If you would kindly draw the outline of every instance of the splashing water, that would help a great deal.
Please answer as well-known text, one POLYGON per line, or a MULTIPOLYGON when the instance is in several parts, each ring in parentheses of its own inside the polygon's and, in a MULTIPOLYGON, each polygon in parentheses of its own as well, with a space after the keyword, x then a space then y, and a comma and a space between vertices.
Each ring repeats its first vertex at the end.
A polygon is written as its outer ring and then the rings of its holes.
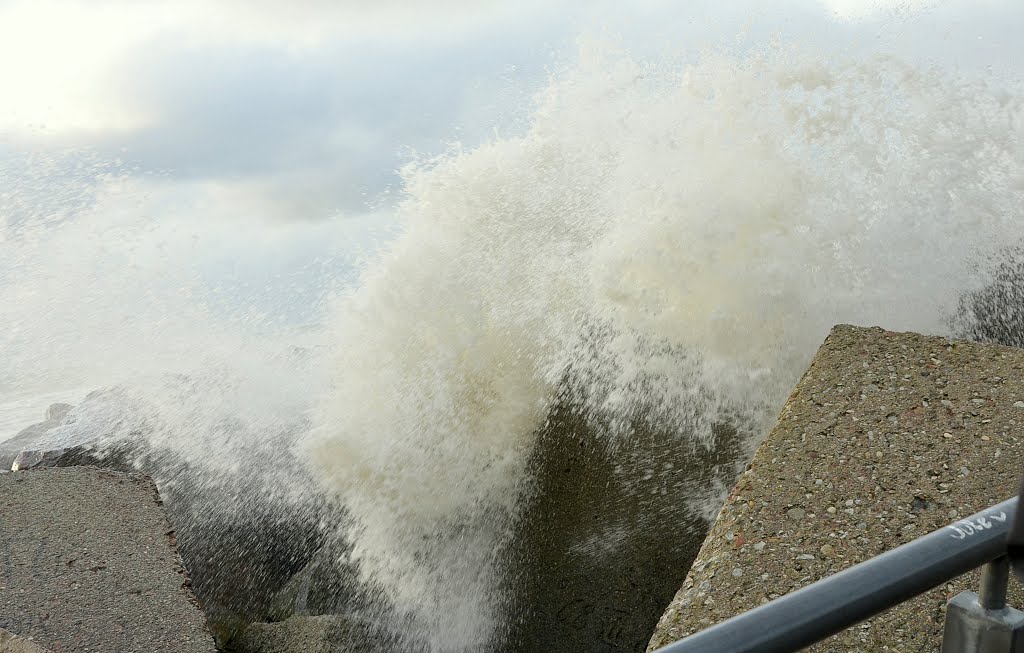
MULTIPOLYGON (((945 334, 960 297, 985 285, 991 274, 984 262, 1016 239, 1024 195, 1021 93, 884 58, 861 61, 824 60, 781 49, 738 57, 707 55, 689 64, 641 62, 598 45, 586 45, 577 66, 555 77, 539 96, 528 132, 406 169, 401 233, 333 307, 329 320, 300 336, 313 355, 287 355, 298 331, 250 306, 225 309, 203 279, 217 246, 260 247, 260 237, 237 222, 211 222, 187 208, 157 225, 146 219, 147 207, 167 202, 157 182, 143 186, 95 161, 62 161, 52 176, 33 164, 0 168, 6 221, 0 224, 0 393, 31 393, 123 383, 155 415, 142 437, 194 459, 208 474, 266 474, 268 485, 290 483, 269 464, 253 471, 232 465, 240 451, 273 453, 281 434, 311 416, 312 430, 294 441, 324 486, 343 500, 355 522, 351 535, 363 574, 386 590, 401 619, 412 620, 434 651, 460 651, 485 646, 501 616, 497 575, 511 526, 520 514, 536 432, 557 397, 568 397, 590 415, 612 447, 628 437, 635 419, 674 427, 687 445, 711 443, 711 424, 728 420, 749 440, 760 438, 829 327, 839 321, 945 334), (153 377, 165 371, 189 375, 192 390, 177 395, 153 377), (243 429, 219 428, 226 418, 246 421, 243 429)), ((262 246, 336 236, 330 227, 304 225, 286 233, 267 226, 262 246)), ((119 415, 96 417, 92 429, 140 437, 119 415)), ((325 273, 317 282, 323 293, 345 282, 325 273)))
POLYGON ((683 69, 646 64, 597 48, 583 53, 579 67, 555 79, 542 95, 527 135, 498 141, 406 172, 405 230, 337 310, 332 389, 323 402, 309 452, 325 483, 338 489, 358 520, 357 548, 367 574, 391 588, 400 608, 421 616, 438 650, 467 650, 485 640, 496 615, 495 576, 507 522, 516 518, 534 434, 559 390, 568 386, 587 411, 609 425, 607 438, 625 437, 627 416, 676 425, 682 436, 706 441, 715 420, 729 419, 751 438, 759 438, 831 325, 845 321, 941 334, 958 297, 985 281, 977 261, 1015 238, 1022 201, 1021 96, 884 58, 861 62, 824 61, 781 50, 743 59, 709 56, 683 69))

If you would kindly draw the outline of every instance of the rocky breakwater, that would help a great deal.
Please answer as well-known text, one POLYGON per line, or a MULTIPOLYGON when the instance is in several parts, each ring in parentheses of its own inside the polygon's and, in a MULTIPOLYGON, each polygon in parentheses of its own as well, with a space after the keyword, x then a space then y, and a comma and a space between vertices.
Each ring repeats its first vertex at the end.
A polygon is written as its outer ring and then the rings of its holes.
MULTIPOLYGON (((580 653, 642 653, 657 621, 685 575, 709 528, 708 501, 717 509, 721 488, 730 487, 752 453, 743 438, 725 423, 714 426, 712 443, 698 443, 673 429, 637 420, 626 437, 610 438, 566 397, 556 403, 540 431, 530 464, 531 477, 523 511, 506 546, 500 593, 503 599, 497 630, 487 650, 509 653, 546 653, 553 650, 580 653)), ((388 611, 387 600, 376 596, 374 605, 331 605, 327 569, 344 555, 327 548, 280 593, 295 605, 295 615, 279 623, 252 624, 232 644, 244 653, 378 651, 422 651, 422 644, 402 633, 379 628, 388 619, 366 620, 361 617, 388 611), (303 596, 306 572, 321 585, 314 607, 303 596)), ((368 592, 351 577, 348 587, 336 587, 337 597, 353 596, 353 588, 368 592)))
MULTIPOLYGON (((191 577, 191 590, 202 607, 218 646, 226 646, 251 623, 281 620, 293 614, 318 614, 348 611, 359 600, 353 567, 344 563, 345 546, 334 537, 344 512, 316 491, 313 483, 282 442, 272 458, 261 449, 233 460, 248 474, 222 474, 175 450, 155 446, 148 437, 160 418, 138 403, 129 401, 119 387, 91 393, 81 405, 73 408, 62 405, 51 406, 43 422, 28 427, 11 440, 0 442, 0 457, 14 469, 34 471, 92 466, 123 473, 143 472, 155 481, 185 567, 191 577), (278 496, 279 488, 269 487, 259 471, 269 464, 275 465, 290 482, 290 489, 302 495, 301 501, 278 496)), ((3 476, 19 476, 17 470, 3 476)))
MULTIPOLYGON (((853 565, 1016 494, 1024 452, 1024 351, 1008 347, 839 325, 832 330, 783 409, 777 423, 734 488, 678 593, 661 619, 649 646, 652 650, 853 565)), ((809 649, 819 651, 937 651, 947 600, 964 589, 977 589, 977 572, 935 589, 809 649)), ((1024 607, 1024 596, 1017 585, 1010 595, 1010 605, 1024 607)))
MULTIPOLYGON (((750 454, 728 425, 715 426, 712 446, 700 445, 669 428, 638 422, 627 439, 608 439, 568 398, 558 402, 537 437, 528 502, 509 545, 500 592, 507 598, 493 650, 526 651, 634 652, 643 650, 655 623, 684 576, 710 525, 702 501, 732 483, 750 454)), ((344 508, 327 500, 283 444, 274 463, 287 466, 296 487, 305 488, 302 511, 270 495, 259 474, 211 481, 208 471, 177 455, 151 447, 143 436, 110 441, 87 418, 121 400, 117 389, 95 393, 75 409, 57 407, 12 444, 0 443, 25 467, 34 469, 89 464, 125 471, 143 470, 157 481, 195 592, 221 648, 256 653, 278 651, 417 650, 417 642, 400 641, 382 625, 389 622, 388 598, 358 577, 356 566, 348 560, 349 544, 336 534, 344 530, 344 508)), ((135 407, 116 412, 119 430, 141 434, 158 420, 135 407)), ((266 461, 237 461, 257 471, 266 461)))

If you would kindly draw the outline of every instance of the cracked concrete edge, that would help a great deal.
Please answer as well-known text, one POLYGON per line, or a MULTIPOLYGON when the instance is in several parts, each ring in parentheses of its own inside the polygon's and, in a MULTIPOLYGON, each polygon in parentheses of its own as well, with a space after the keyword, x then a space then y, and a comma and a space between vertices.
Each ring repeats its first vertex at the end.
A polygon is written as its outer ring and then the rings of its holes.
POLYGON ((30 640, 22 638, 6 630, 0 628, 0 653, 50 653, 48 649, 43 648, 30 640))
MULTIPOLYGON (((648 650, 653 650, 904 543, 1015 494, 1024 456, 1024 350, 915 334, 839 325, 832 330, 782 409, 778 421, 731 492, 683 584, 659 623, 648 650)), ((964 589, 977 589, 976 570, 809 648, 813 651, 938 651, 947 600, 964 589)), ((1011 583, 1010 606, 1024 606, 1020 584, 1011 583)))
POLYGON ((190 604, 192 605, 204 615, 204 621, 207 631, 212 634, 202 605, 192 589, 192 581, 189 571, 185 566, 177 544, 176 529, 170 522, 164 509, 164 502, 155 481, 147 474, 139 473, 133 475, 139 477, 139 483, 148 485, 152 493, 153 499, 160 510, 165 528, 167 543, 172 552, 175 563, 174 569, 181 578, 182 582, 181 588, 190 604))
MULTIPOLYGON (((213 639, 213 634, 206 616, 206 613, 200 601, 192 589, 192 580, 188 570, 185 566, 178 548, 176 530, 167 517, 163 499, 153 478, 147 474, 139 472, 129 474, 141 485, 147 486, 151 493, 154 503, 158 507, 163 520, 166 542, 172 553, 174 562, 174 569, 181 579, 181 588, 190 604, 203 615, 203 621, 207 632, 213 639)), ((120 472, 100 469, 116 475, 120 472)))
MULTIPOLYGON (((90 465, 83 465, 97 470, 101 474, 112 478, 127 477, 141 487, 145 487, 150 494, 162 517, 164 533, 167 545, 172 553, 174 564, 174 571, 181 577, 182 583, 181 588, 190 604, 205 615, 201 603, 192 589, 192 581, 188 569, 185 567, 177 545, 176 528, 169 522, 163 499, 153 478, 144 472, 123 472, 90 465)), ((25 470, 30 472, 37 472, 48 468, 25 470)))

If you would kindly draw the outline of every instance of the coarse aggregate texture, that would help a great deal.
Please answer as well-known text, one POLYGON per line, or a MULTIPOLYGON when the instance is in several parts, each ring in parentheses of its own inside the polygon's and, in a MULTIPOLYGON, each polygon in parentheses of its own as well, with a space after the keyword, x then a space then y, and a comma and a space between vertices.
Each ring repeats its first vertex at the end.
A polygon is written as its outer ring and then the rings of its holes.
MULTIPOLYGON (((1024 465, 1024 349, 842 325, 834 327, 785 405, 777 423, 730 494, 682 586, 659 623, 648 650, 656 649, 949 524, 1015 495, 1024 465)), ((929 652, 939 651, 946 601, 964 589, 978 590, 977 569, 807 649, 825 652, 868 651, 929 652)), ((1009 605, 1024 608, 1024 594, 1016 581, 1011 581, 1009 605)))
POLYGON ((23 471, 0 475, 0 626, 55 652, 114 651, 121 653, 210 653, 215 648, 176 552, 173 534, 161 507, 156 487, 148 477, 86 467, 73 467, 23 471))
POLYGON ((0 653, 50 653, 33 642, 20 637, 0 628, 0 653))

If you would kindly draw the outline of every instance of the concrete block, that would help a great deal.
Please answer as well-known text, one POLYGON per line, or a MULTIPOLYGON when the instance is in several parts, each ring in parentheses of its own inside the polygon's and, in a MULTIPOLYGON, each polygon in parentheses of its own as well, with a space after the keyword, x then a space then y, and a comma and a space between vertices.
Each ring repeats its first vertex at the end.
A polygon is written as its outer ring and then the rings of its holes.
MULTIPOLYGON (((648 650, 658 648, 926 534, 1016 494, 1024 455, 1024 350, 872 328, 835 326, 784 406, 774 429, 760 446, 751 465, 736 484, 678 593, 659 623, 648 650)), ((931 652, 939 650, 948 601, 962 591, 978 588, 977 570, 915 598, 806 650, 833 653, 872 651, 931 652)), ((1017 583, 1011 584, 1008 605, 1024 608, 1024 593, 1017 583)))
POLYGON ((85 467, 72 467, 13 472, 0 476, 0 626, 60 653, 79 651, 117 651, 121 653, 210 653, 215 649, 175 549, 174 536, 163 513, 154 483, 148 477, 85 467))

